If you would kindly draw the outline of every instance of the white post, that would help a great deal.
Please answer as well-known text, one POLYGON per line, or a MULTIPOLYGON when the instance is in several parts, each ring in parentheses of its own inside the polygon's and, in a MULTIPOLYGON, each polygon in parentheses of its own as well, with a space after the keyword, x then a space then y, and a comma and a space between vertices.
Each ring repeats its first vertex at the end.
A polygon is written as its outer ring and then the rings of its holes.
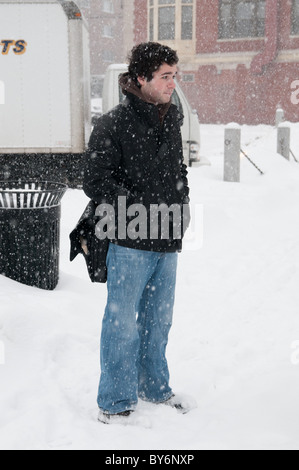
POLYGON ((276 127, 278 127, 281 123, 285 121, 285 119, 284 110, 281 108, 277 108, 276 113, 276 127))
POLYGON ((225 141, 224 164, 224 181, 229 182, 240 182, 240 163, 241 141, 241 129, 238 124, 232 123, 227 126, 225 130, 225 141))
POLYGON ((278 153, 288 160, 290 160, 290 127, 285 123, 278 125, 277 136, 277 153, 278 153))

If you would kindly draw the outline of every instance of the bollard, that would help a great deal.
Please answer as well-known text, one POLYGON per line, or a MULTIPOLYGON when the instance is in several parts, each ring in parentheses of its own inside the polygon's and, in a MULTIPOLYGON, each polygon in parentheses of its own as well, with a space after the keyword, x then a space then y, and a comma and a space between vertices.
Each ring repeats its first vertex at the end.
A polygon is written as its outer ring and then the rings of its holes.
POLYGON ((225 143, 224 166, 224 181, 229 182, 240 182, 240 162, 241 140, 241 129, 238 124, 232 123, 227 126, 225 130, 225 143))
POLYGON ((284 110, 281 108, 277 108, 276 113, 276 127, 280 127, 278 126, 285 121, 285 119, 284 110))
POLYGON ((288 160, 290 160, 290 127, 286 126, 286 122, 278 126, 277 135, 277 153, 278 153, 288 160))

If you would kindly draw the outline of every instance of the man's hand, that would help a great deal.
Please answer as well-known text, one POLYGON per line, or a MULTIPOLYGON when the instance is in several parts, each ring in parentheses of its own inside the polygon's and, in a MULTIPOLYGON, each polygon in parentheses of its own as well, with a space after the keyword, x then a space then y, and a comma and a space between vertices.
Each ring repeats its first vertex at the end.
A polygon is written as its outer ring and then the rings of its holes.
POLYGON ((87 257, 87 255, 89 255, 88 247, 87 245, 87 241, 82 237, 80 237, 80 240, 82 249, 87 257))

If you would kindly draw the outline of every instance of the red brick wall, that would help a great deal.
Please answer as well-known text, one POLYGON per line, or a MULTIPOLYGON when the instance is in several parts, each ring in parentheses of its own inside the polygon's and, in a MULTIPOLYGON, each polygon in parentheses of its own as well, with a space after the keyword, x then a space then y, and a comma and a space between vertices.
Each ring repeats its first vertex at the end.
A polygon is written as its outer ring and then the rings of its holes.
POLYGON ((257 124, 261 123, 274 124, 276 110, 279 105, 284 109, 287 121, 299 122, 299 106, 291 103, 291 84, 294 80, 299 79, 299 69, 297 63, 271 64, 264 75, 255 76, 243 65, 239 65, 236 70, 225 70, 219 75, 215 66, 205 66, 199 68, 195 75, 195 82, 192 86, 181 83, 192 107, 197 109, 200 121, 204 123, 225 123, 234 121, 243 124, 257 124))
MULTIPOLYGON (((274 123, 276 108, 280 105, 285 111, 287 120, 294 121, 299 121, 299 106, 291 103, 291 84, 294 80, 299 79, 299 63, 282 63, 276 60, 268 62, 266 52, 270 42, 263 39, 252 40, 228 41, 218 40, 218 0, 197 0, 196 12, 197 16, 196 45, 197 57, 202 58, 205 54, 238 53, 254 53, 254 62, 247 66, 241 63, 233 68, 211 65, 198 66, 192 70, 184 70, 184 73, 195 73, 195 83, 182 84, 191 105, 198 110, 199 116, 201 122, 209 123, 237 121, 241 124, 274 123)), ((268 0, 268 14, 266 28, 272 44, 276 44, 275 25, 271 24, 276 20, 273 11, 273 5, 278 8, 277 45, 278 51, 299 49, 299 38, 290 37, 291 25, 291 0, 268 0)), ((135 0, 135 37, 136 43, 146 41, 148 36, 147 31, 147 0, 135 0)), ((268 58, 272 55, 270 50, 268 58)))
POLYGON ((135 0, 135 7, 134 16, 135 20, 134 23, 134 29, 135 43, 138 44, 142 42, 146 42, 148 37, 148 0, 135 0))
POLYGON ((273 7, 278 7, 277 45, 278 51, 299 49, 299 38, 290 37, 291 25, 291 0, 268 0, 266 26, 269 39, 230 41, 218 41, 218 0, 203 1, 199 0, 197 4, 197 29, 196 33, 197 41, 197 54, 257 52, 253 60, 260 64, 260 70, 257 75, 258 66, 255 71, 242 64, 231 70, 221 70, 221 66, 217 69, 216 65, 200 66, 189 73, 195 72, 196 80, 193 86, 182 84, 192 106, 197 109, 201 121, 210 123, 217 122, 225 123, 231 121, 250 124, 265 123, 274 124, 276 108, 280 105, 285 111, 286 119, 292 121, 299 121, 299 106, 291 103, 291 84, 294 80, 299 79, 299 63, 281 63, 275 60, 264 66, 266 47, 272 39, 272 44, 276 43, 273 7))

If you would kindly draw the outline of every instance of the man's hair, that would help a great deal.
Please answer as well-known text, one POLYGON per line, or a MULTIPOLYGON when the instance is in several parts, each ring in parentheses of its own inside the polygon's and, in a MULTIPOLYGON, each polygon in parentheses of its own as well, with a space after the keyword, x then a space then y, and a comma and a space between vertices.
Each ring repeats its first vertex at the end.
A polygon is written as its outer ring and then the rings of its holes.
POLYGON ((129 74, 131 79, 139 86, 138 77, 144 77, 148 81, 152 81, 154 72, 158 70, 163 64, 167 64, 171 66, 176 65, 179 61, 177 53, 168 46, 153 42, 146 43, 143 43, 133 48, 128 58, 129 60, 129 74))

